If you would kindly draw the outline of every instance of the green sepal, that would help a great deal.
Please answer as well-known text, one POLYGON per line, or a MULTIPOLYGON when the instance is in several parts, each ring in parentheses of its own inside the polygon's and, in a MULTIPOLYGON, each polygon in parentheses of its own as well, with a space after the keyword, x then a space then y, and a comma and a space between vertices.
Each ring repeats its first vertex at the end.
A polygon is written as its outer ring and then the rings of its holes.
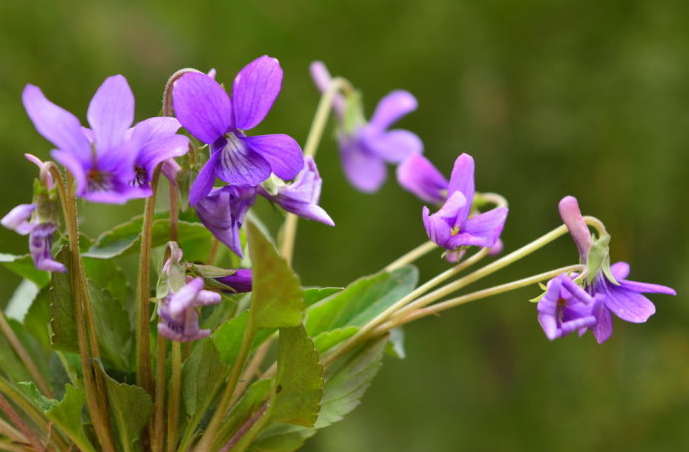
POLYGON ((538 303, 545 295, 547 291, 547 287, 543 284, 542 283, 538 283, 539 287, 543 290, 543 293, 533 298, 529 299, 529 302, 534 303, 538 303))
POLYGON ((605 234, 594 240, 592 245, 589 249, 587 257, 587 266, 588 270, 587 279, 587 284, 591 284, 601 271, 609 281, 618 286, 619 284, 613 275, 610 268, 609 245, 611 238, 609 234, 605 234))

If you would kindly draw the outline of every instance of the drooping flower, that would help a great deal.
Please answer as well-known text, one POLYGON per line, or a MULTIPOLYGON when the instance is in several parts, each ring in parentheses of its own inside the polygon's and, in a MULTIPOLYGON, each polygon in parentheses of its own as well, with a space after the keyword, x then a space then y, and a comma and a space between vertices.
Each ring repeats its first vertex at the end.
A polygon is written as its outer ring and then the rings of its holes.
POLYGON ((255 136, 245 136, 244 131, 256 127, 269 112, 281 88, 283 73, 278 61, 268 56, 262 56, 245 66, 234 79, 232 97, 211 77, 202 73, 186 73, 173 84, 173 102, 175 114, 187 131, 202 142, 210 145, 211 155, 191 187, 189 199, 191 205, 196 205, 211 191, 216 177, 231 185, 256 186, 269 177, 271 172, 286 180, 292 180, 303 168, 303 159, 300 146, 292 137, 282 134, 255 136))
POLYGON ((431 162, 422 155, 418 154, 412 154, 399 165, 396 172, 398 181, 402 187, 409 191, 424 201, 436 204, 441 204, 446 200, 449 183, 446 179, 431 162))
POLYGON ((235 186, 229 185, 224 187, 212 189, 208 196, 202 198, 195 207, 197 215, 201 221, 219 241, 223 243, 231 250, 241 257, 242 253, 239 231, 249 208, 254 204, 256 195, 256 188, 249 186, 235 186))
MULTIPOLYGON (((390 126, 401 118, 417 108, 417 100, 410 92, 398 90, 390 93, 380 100, 370 121, 366 121, 361 102, 357 102, 355 98, 345 99, 337 93, 332 104, 338 120, 338 133, 337 137, 341 153, 341 160, 346 177, 353 186, 363 192, 376 192, 387 179, 386 163, 399 164, 412 154, 423 153, 423 143, 417 135, 407 130, 399 129, 389 130, 390 126)), ((331 78, 322 62, 314 62, 311 66, 312 77, 320 91, 324 92, 331 83, 331 78)))
MULTIPOLYGON (((613 329, 611 312, 621 319, 633 323, 645 323, 655 312, 655 306, 643 293, 659 293, 671 295, 676 295, 676 291, 672 288, 660 285, 630 281, 626 279, 629 273, 630 267, 626 262, 618 262, 609 266, 609 273, 604 266, 609 264, 605 263, 595 270, 595 274, 589 274, 585 290, 594 298, 601 301, 603 308, 596 313, 597 322, 593 332, 598 342, 602 343, 610 337, 613 329)), ((582 263, 589 263, 589 255, 594 243, 591 234, 586 223, 581 214, 576 198, 568 196, 561 200, 559 207, 560 214, 578 248, 582 263)))
POLYGON ((467 154, 462 154, 456 159, 448 187, 448 198, 437 213, 431 214, 427 206, 423 208, 423 219, 425 228, 430 240, 449 251, 455 251, 464 246, 477 246, 491 248, 497 244, 505 222, 508 211, 507 207, 499 207, 486 212, 471 216, 471 208, 475 192, 474 179, 474 159, 467 154))
POLYGON ((149 184, 153 169, 158 163, 183 154, 188 151, 188 138, 175 134, 180 125, 174 118, 151 118, 130 129, 134 116, 134 97, 125 78, 119 74, 106 79, 91 100, 87 113, 90 129, 81 127, 77 117, 49 101, 37 86, 27 85, 23 93, 23 102, 29 116, 40 134, 58 148, 50 154, 71 172, 77 182, 77 195, 94 202, 115 203, 124 203, 130 199, 151 196, 149 184))
POLYGON ((322 180, 320 176, 314 160, 310 155, 304 158, 305 163, 304 168, 291 183, 278 186, 274 194, 269 193, 264 187, 258 186, 258 193, 281 206, 285 210, 307 219, 317 221, 334 227, 334 223, 327 212, 318 205, 321 190, 322 180))
POLYGON ((238 269, 231 275, 215 278, 218 281, 233 289, 234 293, 244 293, 252 291, 252 271, 248 269, 238 269))
POLYGON ((220 302, 221 296, 215 292, 204 290, 203 278, 198 277, 189 280, 182 288, 175 292, 168 293, 160 302, 158 312, 161 321, 158 325, 158 333, 171 341, 184 342, 202 339, 209 336, 211 332, 209 329, 199 329, 197 307, 216 304, 220 302))
POLYGON ((548 281, 546 292, 539 301, 537 306, 539 323, 550 341, 559 338, 576 331, 582 334, 597 323, 596 312, 600 307, 600 302, 595 300, 591 295, 578 285, 568 275, 562 274, 548 281))

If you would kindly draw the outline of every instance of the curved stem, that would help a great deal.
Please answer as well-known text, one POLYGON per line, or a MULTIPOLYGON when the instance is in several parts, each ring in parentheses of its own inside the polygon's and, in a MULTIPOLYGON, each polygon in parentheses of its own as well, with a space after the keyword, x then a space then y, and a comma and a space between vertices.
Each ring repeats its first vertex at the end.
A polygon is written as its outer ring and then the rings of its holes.
POLYGON ((408 304, 434 287, 455 275, 477 263, 485 257, 489 251, 487 248, 483 248, 469 258, 428 281, 395 303, 377 316, 363 327, 351 337, 331 352, 326 354, 320 362, 325 366, 327 366, 344 353, 368 338, 369 334, 386 321, 397 312, 402 309, 408 304))
POLYGON ((163 95, 163 99, 162 110, 163 116, 173 116, 172 91, 175 82, 184 75, 188 73, 201 73, 197 70, 192 68, 185 68, 177 71, 171 75, 166 84, 163 95))
POLYGON ((608 234, 604 224, 603 225, 602 221, 595 217, 591 216, 584 216, 583 218, 587 225, 594 227, 597 231, 600 237, 601 236, 606 235, 608 234))
POLYGON ((0 310, 0 329, 10 343, 15 352, 23 363, 42 392, 48 397, 53 397, 52 391, 31 357, 19 339, 15 334, 14 331, 8 323, 2 310, 0 310))
MULTIPOLYGON (((309 156, 314 157, 317 151, 318 145, 320 143, 327 120, 332 107, 332 103, 335 95, 339 90, 353 91, 351 84, 344 78, 337 77, 332 80, 326 91, 322 95, 308 135, 304 149, 304 157, 309 156)), ((281 236, 282 240, 279 248, 282 255, 290 265, 291 264, 296 236, 298 221, 298 216, 291 213, 287 213, 281 236)))
POLYGON ((394 261, 392 263, 385 267, 385 271, 391 272, 401 267, 410 263, 423 256, 429 252, 437 248, 437 245, 431 241, 427 241, 402 256, 394 261))
POLYGON ((137 312, 136 350, 137 366, 137 384, 142 387, 150 394, 152 390, 152 378, 151 373, 149 328, 150 320, 150 303, 149 299, 150 293, 149 283, 150 275, 150 257, 152 238, 152 227, 157 189, 160 173, 159 165, 154 171, 151 182, 152 195, 146 199, 141 237, 137 312))
POLYGON ((434 315, 441 311, 487 297, 514 290, 546 280, 550 279, 561 274, 577 271, 582 272, 585 268, 585 266, 578 264, 560 268, 529 277, 492 287, 454 298, 411 312, 407 315, 401 314, 376 330, 375 335, 384 334, 392 329, 403 325, 420 318, 430 315, 434 315))
POLYGON ((181 354, 181 343, 172 341, 171 345, 172 351, 172 377, 168 409, 167 438, 167 452, 175 452, 178 441, 179 414, 181 390, 181 373, 182 369, 181 354))

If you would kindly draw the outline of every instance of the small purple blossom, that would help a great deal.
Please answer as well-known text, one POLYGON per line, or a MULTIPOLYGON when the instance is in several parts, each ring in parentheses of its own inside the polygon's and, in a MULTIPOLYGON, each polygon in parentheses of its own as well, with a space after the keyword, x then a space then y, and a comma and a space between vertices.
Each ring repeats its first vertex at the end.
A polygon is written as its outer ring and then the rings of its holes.
MULTIPOLYGON (((660 293, 670 295, 676 295, 676 291, 672 288, 660 285, 631 281, 626 279, 630 270, 629 265, 623 261, 610 265, 610 272, 615 281, 609 278, 601 268, 595 275, 589 275, 589 282, 584 289, 593 297, 601 302, 602 308, 596 312, 597 322, 593 332, 599 344, 610 338, 613 330, 611 312, 621 319, 633 323, 645 323, 655 312, 655 306, 643 293, 660 293)), ((560 214, 578 248, 582 262, 587 263, 589 252, 594 243, 587 225, 581 214, 576 198, 569 196, 562 199, 559 205, 560 214)))
POLYGON ((158 331, 160 335, 170 340, 178 342, 187 342, 202 339, 209 336, 211 331, 207 329, 200 329, 196 307, 217 304, 222 299, 218 293, 202 289, 204 286, 202 278, 198 277, 189 280, 186 284, 176 292, 170 292, 160 301, 158 312, 161 321, 158 325, 158 331))
POLYGON ((269 177, 271 172, 286 180, 292 180, 304 166, 300 145, 291 137, 283 134, 255 136, 246 136, 243 131, 256 127, 270 111, 281 88, 283 73, 278 61, 266 55, 253 61, 243 68, 234 79, 232 97, 211 77, 202 73, 186 73, 173 84, 173 103, 176 116, 189 133, 201 141, 210 145, 211 155, 191 187, 189 199, 191 205, 196 205, 211 191, 216 177, 231 185, 256 186, 269 177))
POLYGON ((219 241, 223 243, 231 250, 241 257, 242 253, 239 231, 249 208, 254 204, 256 195, 256 188, 249 186, 233 186, 229 185, 221 188, 212 189, 208 196, 202 198, 195 208, 198 216, 201 221, 219 241))
MULTIPOLYGON (((398 90, 390 93, 380 100, 370 121, 365 120, 363 111, 355 111, 351 116, 345 109, 350 108, 362 109, 360 104, 348 105, 339 93, 334 96, 333 108, 337 116, 339 128, 338 137, 342 163, 345 174, 350 183, 360 191, 369 193, 377 191, 387 179, 386 163, 399 164, 412 154, 419 154, 423 152, 423 143, 417 135, 407 130, 399 129, 389 130, 390 126, 401 118, 417 108, 417 100, 410 92, 398 90)), ((314 62, 311 66, 312 76, 319 90, 323 93, 331 83, 330 75, 322 62, 314 62)))
POLYGON ((553 340, 559 338, 576 331, 581 335, 589 328, 593 327, 597 322, 595 314, 599 307, 599 303, 567 275, 562 274, 548 281, 546 292, 539 301, 537 306, 539 322, 548 339, 553 340))
POLYGON ((43 271, 58 272, 66 272, 67 270, 63 264, 54 260, 51 252, 53 235, 57 229, 57 225, 52 221, 45 219, 41 220, 35 211, 39 207, 35 204, 22 204, 12 209, 0 222, 3 226, 16 232, 22 235, 29 235, 29 250, 34 262, 36 268, 43 271))
POLYGON ((233 289, 234 293, 246 293, 252 291, 252 271, 248 269, 238 269, 231 275, 215 278, 219 282, 228 286, 233 289))
POLYGON ((463 246, 493 247, 497 244, 505 222, 508 211, 507 207, 500 207, 470 217, 475 190, 474 183, 474 159, 467 154, 462 154, 456 159, 448 187, 448 198, 437 213, 431 214, 427 206, 423 208, 423 219, 425 228, 430 240, 449 251, 457 250, 463 246))
POLYGON ((90 129, 81 127, 77 117, 49 101, 37 86, 27 85, 23 93, 23 103, 38 132, 58 148, 50 154, 71 172, 77 183, 77 195, 94 202, 113 203, 124 203, 130 199, 151 196, 149 184, 154 167, 159 163, 188 152, 188 138, 174 134, 181 125, 173 118, 151 118, 130 129, 134 116, 134 97, 125 78, 119 74, 106 79, 91 100, 87 113, 90 129))
POLYGON ((334 227, 334 223, 325 210, 318 206, 322 183, 317 167, 314 160, 310 155, 304 158, 305 163, 304 168, 291 183, 277 187, 277 193, 271 194, 262 186, 258 186, 258 193, 281 206, 285 210, 304 218, 317 221, 334 227))

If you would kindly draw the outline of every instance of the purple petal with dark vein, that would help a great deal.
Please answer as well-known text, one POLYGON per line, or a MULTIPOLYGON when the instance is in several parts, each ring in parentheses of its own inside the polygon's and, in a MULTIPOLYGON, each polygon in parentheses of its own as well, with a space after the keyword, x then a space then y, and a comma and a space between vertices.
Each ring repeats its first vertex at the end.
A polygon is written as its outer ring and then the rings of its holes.
POLYGON ((131 139, 136 142, 140 147, 151 141, 166 137, 174 134, 181 128, 181 124, 176 118, 168 117, 153 117, 137 123, 133 128, 128 130, 131 139))
POLYGON ((217 278, 216 279, 220 282, 234 289, 234 293, 242 293, 251 292, 252 288, 252 271, 247 269, 237 269, 234 274, 228 276, 217 278))
POLYGON ((23 103, 28 115, 39 133, 58 148, 75 155, 81 160, 86 160, 90 158, 90 146, 89 142, 82 132, 79 120, 72 114, 51 102, 46 98, 38 87, 31 85, 27 85, 24 90, 22 96, 23 103))
POLYGON ((72 152, 60 150, 51 150, 51 155, 55 160, 66 168, 71 173, 75 180, 77 185, 76 193, 80 196, 84 194, 87 189, 86 173, 92 168, 92 164, 90 160, 86 160, 85 164, 72 152))
POLYGON ((453 247, 465 245, 472 245, 486 247, 492 247, 497 241, 502 231, 508 212, 508 208, 497 208, 492 210, 478 215, 471 218, 464 223, 459 233, 451 239, 453 247))
POLYGON ((675 290, 669 287, 661 285, 655 284, 638 282, 627 280, 618 280, 621 288, 629 290, 634 292, 645 293, 658 293, 670 295, 675 295, 677 294, 675 290))
POLYGON ((416 98, 409 92, 401 90, 397 90, 388 94, 380 100, 376 108, 370 121, 372 126, 380 130, 386 129, 392 124, 407 114, 415 110, 418 105, 416 98))
POLYGON ((175 115, 188 132, 204 143, 212 144, 228 131, 234 128, 232 108, 230 98, 223 88, 213 79, 203 73, 186 73, 175 82, 173 88, 173 104, 175 115))
POLYGON ((468 217, 471 207, 473 201, 475 188, 474 181, 474 174, 475 170, 474 161, 470 155, 463 153, 455 161, 448 187, 448 197, 452 195, 455 191, 461 192, 468 201, 463 211, 457 213, 464 218, 468 217))
POLYGON ((146 170, 150 179, 153 171, 157 165, 168 159, 181 156, 187 153, 189 148, 189 139, 182 135, 169 135, 151 140, 144 145, 140 150, 136 160, 136 165, 140 166, 146 170))
POLYGON ((445 178, 426 158, 419 154, 412 154, 397 167, 397 179, 401 186, 415 195, 424 201, 436 204, 440 204, 445 200, 448 182, 445 178))
POLYGON ((605 306, 609 309, 617 316, 623 320, 634 323, 642 323, 647 321, 649 317, 655 313, 655 307, 649 299, 639 293, 617 286, 612 287, 612 284, 605 282, 606 288, 605 292, 601 292, 605 297, 605 306))
POLYGON ((221 150, 214 153, 219 155, 218 162, 215 166, 215 175, 222 180, 232 185, 243 185, 256 186, 268 178, 271 173, 271 167, 267 160, 259 153, 246 146, 242 139, 232 136, 228 141, 226 146, 221 150))
POLYGON ((303 169, 304 165, 302 150, 297 142, 292 137, 282 134, 275 134, 273 135, 268 135, 244 137, 239 138, 243 141, 253 150, 261 155, 270 165, 272 172, 284 180, 290 180, 296 177, 299 172, 303 169))
POLYGON ((103 154, 122 143, 125 133, 134 121, 134 96, 125 78, 121 74, 107 78, 98 89, 91 101, 87 113, 87 119, 94 133, 95 143, 98 154, 103 154))
POLYGON ((265 55, 258 58, 247 65, 238 73, 234 80, 232 95, 232 104, 234 111, 235 125, 236 129, 246 130, 251 129, 260 123, 270 111, 281 88, 283 72, 277 59, 265 55))
POLYGON ((379 158, 361 149, 357 142, 353 140, 340 137, 339 140, 341 152, 341 161, 345 175, 350 183, 357 189, 363 192, 372 193, 378 190, 385 181, 387 177, 387 171, 384 162, 379 158))
POLYGON ((368 134, 365 130, 372 130, 369 126, 363 130, 360 139, 364 142, 366 147, 381 158, 389 163, 396 164, 400 163, 413 154, 419 154, 423 152, 423 143, 417 135, 409 131, 400 129, 387 132, 379 133, 373 136, 368 134))
POLYGON ((199 173, 197 177, 192 184, 189 194, 189 202, 191 206, 195 206, 198 202, 206 197, 213 187, 215 180, 215 172, 220 156, 220 152, 212 152, 209 159, 199 173))

